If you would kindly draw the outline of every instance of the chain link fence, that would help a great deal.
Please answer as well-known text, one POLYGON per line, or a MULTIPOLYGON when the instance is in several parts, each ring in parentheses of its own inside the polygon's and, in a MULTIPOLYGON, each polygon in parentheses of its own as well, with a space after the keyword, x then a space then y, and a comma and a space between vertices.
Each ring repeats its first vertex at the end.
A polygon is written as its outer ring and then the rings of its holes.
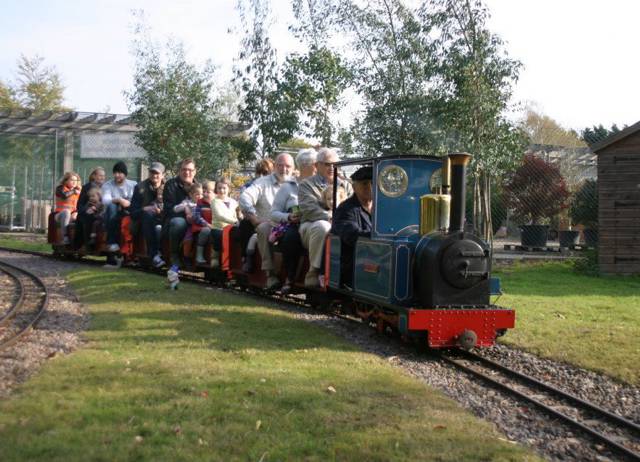
MULTIPOLYGON (((30 231, 41 232, 47 230, 48 216, 54 205, 54 197, 55 189, 65 172, 65 146, 64 137, 51 135, 30 136, 26 135, 0 135, 0 229, 12 231, 30 231)), ((141 180, 142 154, 131 155, 125 151, 116 153, 104 147, 105 133, 84 133, 80 136, 73 136, 71 149, 73 156, 67 155, 67 165, 72 164, 72 170, 78 173, 84 183, 93 169, 99 166, 105 168, 108 176, 114 163, 122 159, 128 166, 130 179, 137 181, 141 180)))
POLYGON ((494 248, 500 249, 550 251, 565 249, 581 249, 597 246, 598 205, 597 184, 597 158, 588 148, 566 148, 551 146, 531 146, 518 166, 502 178, 495 179, 492 197, 492 217, 494 224, 494 248))

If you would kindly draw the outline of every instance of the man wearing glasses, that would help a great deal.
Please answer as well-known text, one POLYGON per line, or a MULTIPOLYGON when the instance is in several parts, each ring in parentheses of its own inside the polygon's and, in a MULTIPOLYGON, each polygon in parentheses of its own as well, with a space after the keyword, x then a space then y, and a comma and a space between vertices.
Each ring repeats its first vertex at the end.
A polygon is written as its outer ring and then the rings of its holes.
POLYGON ((168 229, 172 265, 179 267, 180 263, 180 259, 179 248, 186 232, 188 226, 185 212, 175 212, 173 207, 179 204, 188 197, 187 189, 195 182, 196 169, 194 160, 190 158, 186 158, 179 163, 179 174, 166 182, 163 193, 163 231, 168 229))
MULTIPOLYGON (((305 277, 305 286, 311 288, 320 287, 319 276, 321 272, 323 251, 325 238, 331 227, 331 204, 325 198, 332 187, 334 178, 333 164, 339 161, 339 157, 335 151, 326 147, 319 150, 316 163, 317 173, 301 182, 299 186, 299 205, 301 216, 300 234, 303 245, 309 252, 310 267, 305 277)), ((342 189, 340 196, 348 197, 353 193, 351 184, 338 178, 338 188, 342 189)))

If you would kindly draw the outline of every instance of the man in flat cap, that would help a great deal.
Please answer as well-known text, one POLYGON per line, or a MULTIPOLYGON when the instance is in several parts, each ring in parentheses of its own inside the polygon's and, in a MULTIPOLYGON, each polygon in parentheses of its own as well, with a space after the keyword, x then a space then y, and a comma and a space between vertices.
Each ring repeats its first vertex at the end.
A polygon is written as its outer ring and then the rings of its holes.
POLYGON ((357 238, 362 237, 370 237, 372 228, 371 218, 372 208, 372 166, 367 166, 359 169, 351 176, 354 194, 342 203, 334 212, 331 232, 341 238, 341 284, 348 287, 352 287, 354 268, 354 254, 357 238))
POLYGON ((120 221, 129 211, 134 188, 137 182, 127 179, 128 171, 127 165, 122 161, 118 161, 113 168, 113 179, 103 184, 102 189, 102 201, 105 207, 104 222, 107 233, 107 251, 111 253, 107 261, 107 265, 115 265, 112 253, 118 252, 120 248, 118 244, 120 221))
POLYGON ((149 167, 148 172, 148 178, 137 185, 134 190, 131 207, 131 214, 134 231, 141 231, 145 239, 148 257, 152 260, 153 265, 158 268, 164 265, 159 246, 162 221, 163 202, 162 199, 162 190, 164 186, 164 176, 165 168, 163 164, 159 162, 152 162, 149 167))

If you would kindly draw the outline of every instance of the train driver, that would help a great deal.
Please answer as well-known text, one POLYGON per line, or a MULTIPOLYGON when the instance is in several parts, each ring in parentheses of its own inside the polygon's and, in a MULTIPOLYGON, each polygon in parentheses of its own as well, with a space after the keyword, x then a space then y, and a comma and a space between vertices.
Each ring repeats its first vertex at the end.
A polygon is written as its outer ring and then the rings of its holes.
POLYGON ((356 242, 359 237, 370 237, 372 228, 371 218, 372 208, 372 167, 368 166, 358 169, 351 177, 353 184, 354 194, 337 207, 334 214, 331 232, 341 238, 341 283, 348 287, 352 287, 354 270, 354 254, 356 242))

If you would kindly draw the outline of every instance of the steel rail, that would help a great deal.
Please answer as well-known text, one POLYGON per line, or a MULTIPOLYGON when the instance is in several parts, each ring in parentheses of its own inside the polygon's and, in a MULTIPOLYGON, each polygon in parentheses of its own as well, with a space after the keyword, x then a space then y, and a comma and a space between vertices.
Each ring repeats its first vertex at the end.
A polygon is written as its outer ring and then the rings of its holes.
POLYGON ((473 368, 461 363, 460 361, 444 355, 440 355, 442 359, 453 366, 485 381, 502 390, 536 406, 546 413, 551 415, 588 434, 607 446, 623 454, 634 461, 640 461, 640 453, 634 451, 608 437, 604 434, 587 426, 571 417, 545 404, 539 400, 520 391, 473 368))
POLYGON ((620 415, 603 408, 597 405, 549 384, 543 382, 535 378, 510 368, 485 357, 469 352, 465 352, 464 355, 470 358, 484 363, 507 374, 518 378, 548 392, 561 397, 578 405, 588 409, 590 411, 601 415, 602 417, 617 423, 622 427, 640 434, 640 426, 634 422, 627 419, 620 415))
POLYGON ((20 279, 20 278, 10 271, 0 267, 0 271, 1 271, 15 281, 19 295, 15 302, 12 305, 0 319, 0 327, 2 327, 8 323, 22 306, 25 296, 25 292, 24 285, 20 279))
POLYGON ((49 293, 45 284, 38 276, 29 271, 6 262, 0 260, 0 266, 4 266, 11 269, 9 270, 22 273, 34 281, 35 287, 40 286, 41 292, 44 295, 38 305, 36 305, 37 311, 35 315, 27 324, 27 325, 5 340, 0 342, 0 350, 6 349, 31 331, 49 305, 49 293))

